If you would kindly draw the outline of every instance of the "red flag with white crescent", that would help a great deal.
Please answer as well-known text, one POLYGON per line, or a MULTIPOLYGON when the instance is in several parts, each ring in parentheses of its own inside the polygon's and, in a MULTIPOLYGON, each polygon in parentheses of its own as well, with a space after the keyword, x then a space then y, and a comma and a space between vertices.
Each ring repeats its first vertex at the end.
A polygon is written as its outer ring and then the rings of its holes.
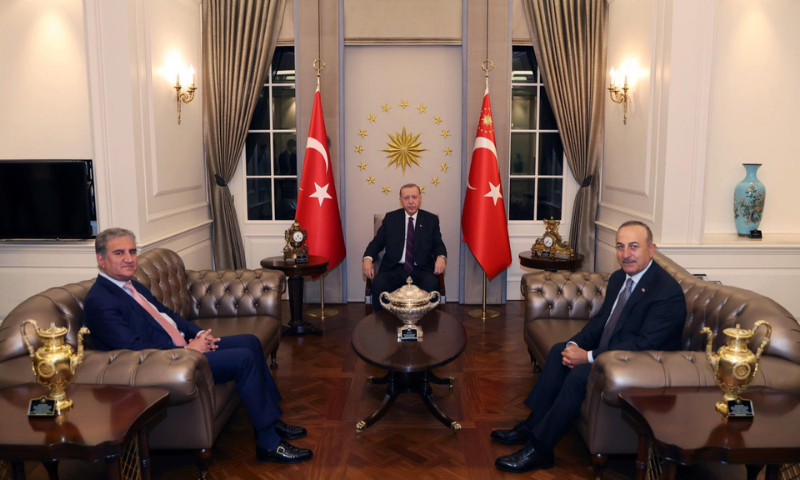
POLYGON ((341 220, 328 145, 321 102, 318 86, 315 95, 305 154, 295 220, 308 232, 306 244, 309 248, 309 254, 325 257, 329 260, 328 270, 332 269, 344 259, 346 252, 341 220))
POLYGON ((485 92, 473 150, 462 216, 462 225, 463 239, 490 280, 511 264, 510 243, 501 182, 497 160, 497 153, 488 87, 485 92))

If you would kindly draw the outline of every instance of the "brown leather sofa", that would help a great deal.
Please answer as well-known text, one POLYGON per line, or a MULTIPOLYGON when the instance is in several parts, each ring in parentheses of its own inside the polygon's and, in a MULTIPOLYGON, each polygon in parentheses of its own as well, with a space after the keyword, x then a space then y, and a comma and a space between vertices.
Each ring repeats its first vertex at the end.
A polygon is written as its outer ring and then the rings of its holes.
MULTIPOLYGON (((144 386, 161 386, 170 392, 166 418, 154 425, 149 438, 151 449, 196 449, 200 451, 201 471, 205 471, 203 462, 210 457, 210 449, 221 430, 239 404, 234 381, 215 385, 207 361, 202 353, 186 349, 132 351, 128 350, 96 351, 88 345, 84 361, 78 368, 72 383, 144 386)), ((170 250, 156 248, 139 255, 139 267, 134 278, 146 286, 160 302, 204 329, 210 328, 216 337, 249 332, 261 340, 265 354, 270 354, 274 368, 281 334, 281 297, 285 289, 284 273, 270 270, 219 270, 187 271, 180 257, 170 250)), ((30 358, 21 338, 19 325, 28 318, 34 318, 42 329, 53 323, 70 328, 66 339, 75 349, 78 329, 83 325, 83 302, 93 283, 93 279, 49 289, 22 302, 0 323, 0 388, 34 381, 30 358)))
MULTIPOLYGON (((609 454, 631 454, 637 452, 637 437, 633 430, 622 418, 618 400, 619 393, 631 387, 656 388, 667 386, 715 386, 713 372, 705 356, 706 336, 700 333, 702 327, 708 326, 715 333, 714 350, 727 342, 722 330, 738 325, 750 329, 757 320, 767 320, 772 326, 771 341, 763 353, 754 385, 767 386, 800 395, 800 328, 796 319, 785 309, 770 298, 744 289, 707 282, 694 276, 664 255, 656 251, 655 260, 679 282, 686 296, 687 316, 682 338, 683 350, 674 352, 648 351, 637 352, 609 351, 599 356, 594 362, 587 386, 587 396, 581 407, 581 417, 574 423, 593 456, 592 461, 599 476, 609 454)), ((609 273, 563 272, 541 272, 524 274, 520 287, 525 301, 524 337, 536 372, 543 364, 551 347, 556 343, 568 340, 586 324, 589 318, 598 312, 605 298, 609 273)), ((751 343, 751 347, 763 341, 764 329, 759 329, 751 343)), ((713 405, 709 405, 709 414, 714 414, 713 405)))

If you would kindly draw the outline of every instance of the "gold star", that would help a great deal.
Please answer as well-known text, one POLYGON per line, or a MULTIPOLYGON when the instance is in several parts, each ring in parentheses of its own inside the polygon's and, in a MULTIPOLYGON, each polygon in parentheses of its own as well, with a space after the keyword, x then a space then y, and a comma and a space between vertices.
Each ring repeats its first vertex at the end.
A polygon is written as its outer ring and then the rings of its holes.
POLYGON ((409 104, 407 100, 401 100, 401 102, 399 106, 404 109, 409 106, 409 104))
POLYGON ((376 115, 372 114, 370 114, 368 118, 368 121, 371 123, 376 121, 376 115))
POLYGON ((367 184, 374 184, 375 180, 376 179, 372 176, 370 176, 365 180, 369 183, 367 184))
POLYGON ((420 188, 419 186, 420 192, 421 194, 425 194, 425 186, 421 186, 420 188))
POLYGON ((360 170, 361 171, 365 170, 367 166, 367 164, 362 161, 358 166, 360 170))
POLYGON ((359 131, 359 135, 363 138, 368 135, 366 130, 364 129, 360 129, 359 131))
POLYGON ((384 112, 388 113, 391 108, 388 103, 387 103, 382 106, 381 107, 383 112, 384 112))
POLYGON ((364 150, 362 145, 357 145, 355 148, 355 152, 359 153, 359 154, 364 150))
POLYGON ((445 156, 450 156, 452 153, 452 149, 450 147, 446 147, 444 150, 445 156))
POLYGON ((449 130, 443 130, 441 134, 445 139, 449 136, 451 136, 449 132, 449 130))
POLYGON ((438 177, 432 177, 432 179, 431 183, 435 185, 433 186, 438 186, 439 181, 438 177))
POLYGON ((421 104, 419 105, 421 106, 417 107, 420 113, 425 113, 427 107, 425 105, 421 104))
POLYGON ((441 169, 441 171, 447 172, 447 169, 450 167, 445 163, 444 163, 440 165, 441 169))
POLYGON ((407 133, 404 125, 402 132, 395 135, 387 134, 391 140, 388 144, 389 148, 380 150, 389 153, 386 158, 390 158, 392 160, 388 163, 387 167, 394 163, 398 167, 402 167, 403 173, 405 173, 406 167, 411 167, 412 163, 421 166, 417 159, 420 158, 420 152, 428 150, 420 147, 422 142, 418 141, 420 134, 407 133))
POLYGON ((439 125, 442 121, 442 120, 440 116, 436 116, 434 119, 434 123, 437 125, 439 125))
POLYGON ((485 126, 490 127, 492 126, 492 119, 491 115, 488 114, 483 116, 481 121, 485 126))
POLYGON ((388 186, 384 185, 382 188, 382 193, 387 194, 387 196, 390 191, 390 188, 388 186))

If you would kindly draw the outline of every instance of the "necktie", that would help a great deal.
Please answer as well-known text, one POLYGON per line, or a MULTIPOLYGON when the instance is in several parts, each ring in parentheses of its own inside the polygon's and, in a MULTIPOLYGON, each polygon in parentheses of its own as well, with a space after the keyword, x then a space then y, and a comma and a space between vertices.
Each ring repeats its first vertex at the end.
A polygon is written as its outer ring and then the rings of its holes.
POLYGON ((187 343, 176 327, 166 320, 147 300, 142 297, 132 284, 129 282, 124 285, 124 288, 130 292, 135 300, 152 316, 171 337, 173 342, 177 346, 182 347, 187 345, 187 343))
POLYGON ((607 348, 612 334, 624 308, 632 292, 633 282, 632 278, 628 278, 627 282, 623 290, 620 294, 615 307, 603 331, 598 348, 601 350, 607 348))
POLYGON ((413 217, 409 217, 407 231, 406 244, 405 261, 404 265, 405 269, 408 273, 412 272, 414 263, 413 254, 414 230, 414 221, 413 217))

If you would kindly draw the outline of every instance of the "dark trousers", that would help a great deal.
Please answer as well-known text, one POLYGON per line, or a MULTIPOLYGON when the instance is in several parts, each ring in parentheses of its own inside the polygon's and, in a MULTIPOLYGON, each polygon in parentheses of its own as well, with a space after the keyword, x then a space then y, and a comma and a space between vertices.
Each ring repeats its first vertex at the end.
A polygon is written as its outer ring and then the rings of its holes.
POLYGON ((566 434, 573 422, 580 415, 580 407, 586 395, 586 387, 591 367, 589 363, 578 365, 571 369, 562 364, 561 353, 566 346, 566 342, 555 344, 551 349, 542 372, 524 404, 533 410, 524 424, 533 434, 535 447, 540 450, 551 451, 562 436, 566 434))
POLYGON ((439 290, 439 283, 438 276, 430 272, 420 270, 416 268, 409 274, 405 269, 404 264, 398 264, 391 268, 376 274, 371 283, 371 293, 374 311, 379 311, 383 309, 379 299, 382 292, 391 292, 405 285, 408 277, 411 276, 414 284, 421 289, 430 292, 439 290))
POLYGON ((217 350, 205 353, 215 383, 223 383, 234 380, 240 397, 257 432, 259 445, 263 448, 274 450, 281 441, 273 427, 282 414, 279 404, 281 396, 268 370, 260 341, 256 336, 249 334, 242 334, 223 337, 219 341, 217 350))

